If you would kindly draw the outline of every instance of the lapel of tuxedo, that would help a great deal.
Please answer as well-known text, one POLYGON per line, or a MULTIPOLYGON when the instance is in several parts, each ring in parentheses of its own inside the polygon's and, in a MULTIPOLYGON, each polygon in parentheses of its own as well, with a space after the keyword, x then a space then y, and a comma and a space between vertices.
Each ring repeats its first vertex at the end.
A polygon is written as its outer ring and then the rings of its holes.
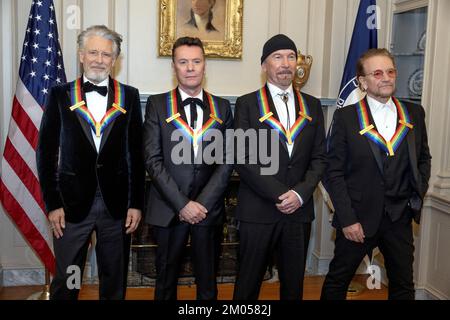
MULTIPOLYGON (((419 187, 419 174, 417 166, 416 146, 415 141, 415 133, 416 127, 413 128, 413 129, 409 131, 406 138, 407 140, 408 150, 410 162, 410 165, 412 169, 414 179, 418 189, 419 187)), ((414 118, 413 120, 412 114, 410 110, 408 110, 409 114, 414 125, 414 118)), ((405 107, 408 109, 408 106, 404 103, 405 107)))
MULTIPOLYGON (((200 143, 198 144, 197 155, 195 155, 194 150, 193 143, 190 144, 191 156, 193 160, 193 164, 196 165, 201 164, 203 155, 203 150, 206 144, 202 136, 202 139, 200 139, 200 143)), ((203 110, 202 125, 200 129, 200 132, 207 120, 206 115, 205 109, 201 109, 203 110)), ((203 95, 202 100, 205 105, 208 103, 207 100, 205 93, 204 94, 205 90, 203 90, 203 95)), ((184 111, 184 106, 183 108, 183 113, 184 111)), ((185 117, 187 119, 186 114, 185 117)), ((186 123, 188 123, 187 120, 186 123)))
MULTIPOLYGON (((294 88, 294 93, 295 109, 294 124, 295 122, 299 116, 300 110, 300 104, 298 100, 297 93, 296 95, 295 90, 294 88)), ((298 148, 299 143, 298 143, 300 135, 304 132, 302 130, 297 137, 293 142, 294 144, 291 156, 291 158, 293 157, 298 148)), ((304 128, 305 131, 308 125, 304 128)), ((309 108, 309 109, 311 113, 311 108, 309 108)))
POLYGON ((204 89, 203 91, 203 95, 202 100, 204 105, 203 112, 202 127, 204 126, 209 119, 211 106, 210 106, 208 98, 206 93, 204 89))
MULTIPOLYGON (((114 83, 113 81, 110 77, 109 80, 108 91, 108 95, 107 108, 105 114, 108 112, 114 102, 115 94, 114 83)), ((100 153, 113 128, 113 127, 116 120, 115 118, 105 129, 102 135, 101 141, 100 144, 99 153, 100 153)), ((124 108, 126 106, 120 106, 124 108)))
MULTIPOLYGON (((188 127, 189 125, 189 124, 187 120, 187 116, 185 111, 185 107, 183 105, 182 107, 182 102, 181 95, 179 91, 178 86, 175 90, 176 92, 176 96, 178 108, 178 110, 177 110, 180 115, 181 119, 185 122, 188 127)), ((191 159, 194 159, 194 152, 193 145, 191 142, 190 145, 191 159)), ((172 128, 172 132, 178 129, 174 124, 171 124, 172 128)), ((167 113, 167 117, 169 117, 172 115, 168 114, 167 113)), ((168 110, 167 106, 166 105, 166 110, 168 110)), ((166 104, 168 103, 166 98, 166 104)))
MULTIPOLYGON (((273 101, 271 93, 266 83, 266 85, 265 87, 267 94, 267 96, 269 104, 269 111, 273 113, 273 117, 277 119, 281 124, 280 119, 273 101)), ((286 142, 281 138, 279 132, 278 134, 279 142, 284 150, 288 153, 286 142)), ((266 124, 270 129, 274 129, 271 126, 266 124)), ((259 113, 259 108, 258 106, 258 112, 260 118, 261 116, 259 113)))
MULTIPOLYGON (((383 175, 384 171, 383 166, 383 162, 381 156, 381 150, 379 146, 369 138, 366 138, 367 141, 375 159, 378 167, 382 175, 383 175)), ((370 108, 366 97, 363 99, 365 99, 366 105, 368 110, 367 110, 369 117, 370 124, 373 124, 376 130, 378 131, 374 120, 372 116, 370 108)), ((358 119, 358 117, 356 114, 356 118, 358 119)), ((358 124, 358 129, 359 127, 359 122, 358 124)))
MULTIPOLYGON (((178 108, 178 112, 179 112, 182 119, 189 127, 189 123, 188 123, 186 114, 184 106, 182 106, 182 101, 180 93, 178 88, 177 86, 176 91, 177 105, 179 106, 178 108)), ((170 116, 169 114, 168 117, 170 116)), ((176 128, 175 125, 174 127, 176 128)))
MULTIPOLYGON (((86 120, 77 112, 74 111, 75 114, 77 118, 86 137, 93 148, 96 149, 94 141, 92 135, 92 130, 90 126, 86 120)), ((81 94, 83 101, 87 102, 86 97, 81 85, 81 94)), ((72 104, 71 95, 71 91, 72 87, 70 85, 68 93, 68 98, 71 102, 72 104)), ((81 80, 81 84, 83 80, 83 78, 82 77, 81 80)))

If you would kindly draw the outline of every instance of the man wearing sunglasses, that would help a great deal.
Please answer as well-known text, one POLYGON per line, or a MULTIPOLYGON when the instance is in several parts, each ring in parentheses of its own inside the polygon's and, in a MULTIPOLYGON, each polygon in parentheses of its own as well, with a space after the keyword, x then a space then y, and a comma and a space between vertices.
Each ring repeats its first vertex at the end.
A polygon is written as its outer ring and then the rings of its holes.
POLYGON ((353 105, 335 111, 333 125, 329 138, 328 163, 325 179, 336 211, 333 220, 333 225, 336 229, 335 250, 322 290, 322 299, 345 299, 348 287, 358 267, 366 254, 370 254, 374 248, 378 247, 383 255, 389 283, 389 299, 414 299, 413 266, 414 250, 412 228, 412 219, 419 224, 423 199, 428 187, 428 182, 430 175, 431 159, 427 139, 424 110, 422 106, 396 99, 393 95, 395 91, 397 73, 393 56, 385 49, 371 49, 360 57, 357 63, 357 76, 360 86, 367 94, 364 99, 353 105))

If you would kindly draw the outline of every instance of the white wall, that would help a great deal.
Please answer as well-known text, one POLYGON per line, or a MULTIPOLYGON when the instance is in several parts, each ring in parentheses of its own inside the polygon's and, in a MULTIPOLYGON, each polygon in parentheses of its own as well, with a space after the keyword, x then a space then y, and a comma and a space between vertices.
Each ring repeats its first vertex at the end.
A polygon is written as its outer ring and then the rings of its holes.
MULTIPOLYGON (((220 95, 237 96, 256 89, 263 83, 259 61, 263 44, 271 36, 280 32, 285 33, 293 39, 303 54, 312 54, 314 61, 310 78, 304 91, 322 98, 336 99, 359 1, 355 0, 244 0, 243 43, 243 60, 231 61, 217 59, 208 61, 206 87, 210 91, 220 95)), ((444 253, 445 247, 435 245, 449 240, 450 202, 450 112, 448 108, 450 104, 450 35, 449 31, 450 0, 430 0, 423 102, 426 109, 431 151, 433 156, 430 194, 424 213, 424 221, 416 231, 416 276, 419 287, 435 292, 438 296, 450 298, 450 282, 445 268, 449 265, 449 255, 444 253)), ((81 29, 94 24, 105 24, 122 34, 124 38, 122 57, 116 68, 116 78, 139 88, 141 93, 157 93, 169 90, 174 86, 169 57, 158 57, 159 0, 54 0, 67 78, 73 79, 80 74, 76 50, 76 38, 81 29), (73 28, 74 14, 79 9, 79 28, 73 28)), ((2 154, 11 111, 11 103, 17 77, 19 61, 31 0, 0 0, 0 150, 2 154)), ((8 218, 4 214, 0 207, 0 270, 32 268, 41 268, 41 265, 8 218)), ((333 251, 331 232, 325 207, 319 203, 312 251, 320 269, 326 268, 333 251)), ((388 46, 392 10, 429 2, 425 0, 400 1, 386 0, 378 1, 381 10, 379 44, 388 46)), ((332 109, 326 115, 330 121, 332 109)))

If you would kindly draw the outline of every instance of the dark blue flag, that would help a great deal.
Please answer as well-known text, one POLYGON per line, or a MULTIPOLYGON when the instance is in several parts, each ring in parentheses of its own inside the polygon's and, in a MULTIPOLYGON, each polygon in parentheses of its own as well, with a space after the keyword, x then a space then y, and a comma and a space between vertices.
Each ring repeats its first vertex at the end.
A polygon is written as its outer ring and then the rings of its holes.
MULTIPOLYGON (((360 0, 360 2, 351 40, 341 83, 339 95, 336 102, 338 108, 356 103, 364 97, 364 93, 359 88, 356 76, 356 63, 360 56, 369 49, 373 48, 377 48, 377 13, 376 0, 360 0)), ((327 188, 326 179, 323 179, 319 186, 323 196, 331 212, 335 211, 330 197, 326 189, 327 188)), ((327 151, 329 146, 329 139, 333 123, 329 127, 327 138, 327 151)))
POLYGON ((364 95, 359 88, 356 77, 356 63, 358 59, 363 53, 372 48, 377 48, 377 13, 376 0, 361 0, 358 11, 354 27, 351 41, 341 82, 339 95, 336 103, 338 108, 341 107, 358 102, 364 95))

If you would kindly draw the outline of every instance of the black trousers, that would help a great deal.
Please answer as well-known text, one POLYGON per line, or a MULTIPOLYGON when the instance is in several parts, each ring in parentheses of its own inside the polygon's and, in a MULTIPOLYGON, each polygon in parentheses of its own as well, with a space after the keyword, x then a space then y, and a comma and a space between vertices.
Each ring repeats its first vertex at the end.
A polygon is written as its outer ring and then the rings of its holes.
POLYGON ((155 300, 177 300, 177 287, 180 270, 186 250, 186 246, 190 235, 191 239, 190 246, 197 293, 197 300, 217 300, 216 267, 217 243, 218 239, 217 234, 218 226, 202 226, 190 225, 186 223, 179 223, 168 227, 161 227, 153 226, 154 233, 157 245, 156 267, 157 275, 155 290, 155 300))
POLYGON ((72 277, 74 273, 70 266, 77 266, 81 272, 81 282, 92 232, 96 231, 96 255, 98 267, 99 285, 99 299, 104 300, 119 300, 125 298, 131 236, 125 234, 125 219, 116 220, 111 217, 107 211, 100 192, 97 189, 97 194, 87 217, 81 223, 74 223, 66 222, 66 227, 63 231, 63 236, 59 239, 53 238, 56 266, 56 273, 51 283, 50 290, 50 300, 77 300, 79 292, 79 288, 72 289, 74 282, 72 277))
POLYGON ((239 269, 234 290, 234 300, 257 300, 259 295, 261 285, 268 265, 273 253, 275 253, 279 275, 280 283, 280 300, 301 300, 303 296, 303 284, 307 254, 311 228, 311 223, 305 223, 294 221, 290 215, 284 215, 281 220, 274 224, 265 224, 251 223, 240 221, 239 228, 239 269))
POLYGON ((366 253, 378 246, 384 257, 384 261, 389 281, 388 290, 388 298, 398 300, 413 300, 415 296, 413 278, 413 268, 414 250, 410 208, 407 208, 401 218, 393 223, 386 213, 382 219, 380 226, 375 236, 365 239, 363 244, 354 242, 346 239, 341 230, 337 230, 336 235, 334 255, 329 267, 329 271, 326 277, 322 290, 321 300, 345 300, 348 287, 357 269, 366 253))

